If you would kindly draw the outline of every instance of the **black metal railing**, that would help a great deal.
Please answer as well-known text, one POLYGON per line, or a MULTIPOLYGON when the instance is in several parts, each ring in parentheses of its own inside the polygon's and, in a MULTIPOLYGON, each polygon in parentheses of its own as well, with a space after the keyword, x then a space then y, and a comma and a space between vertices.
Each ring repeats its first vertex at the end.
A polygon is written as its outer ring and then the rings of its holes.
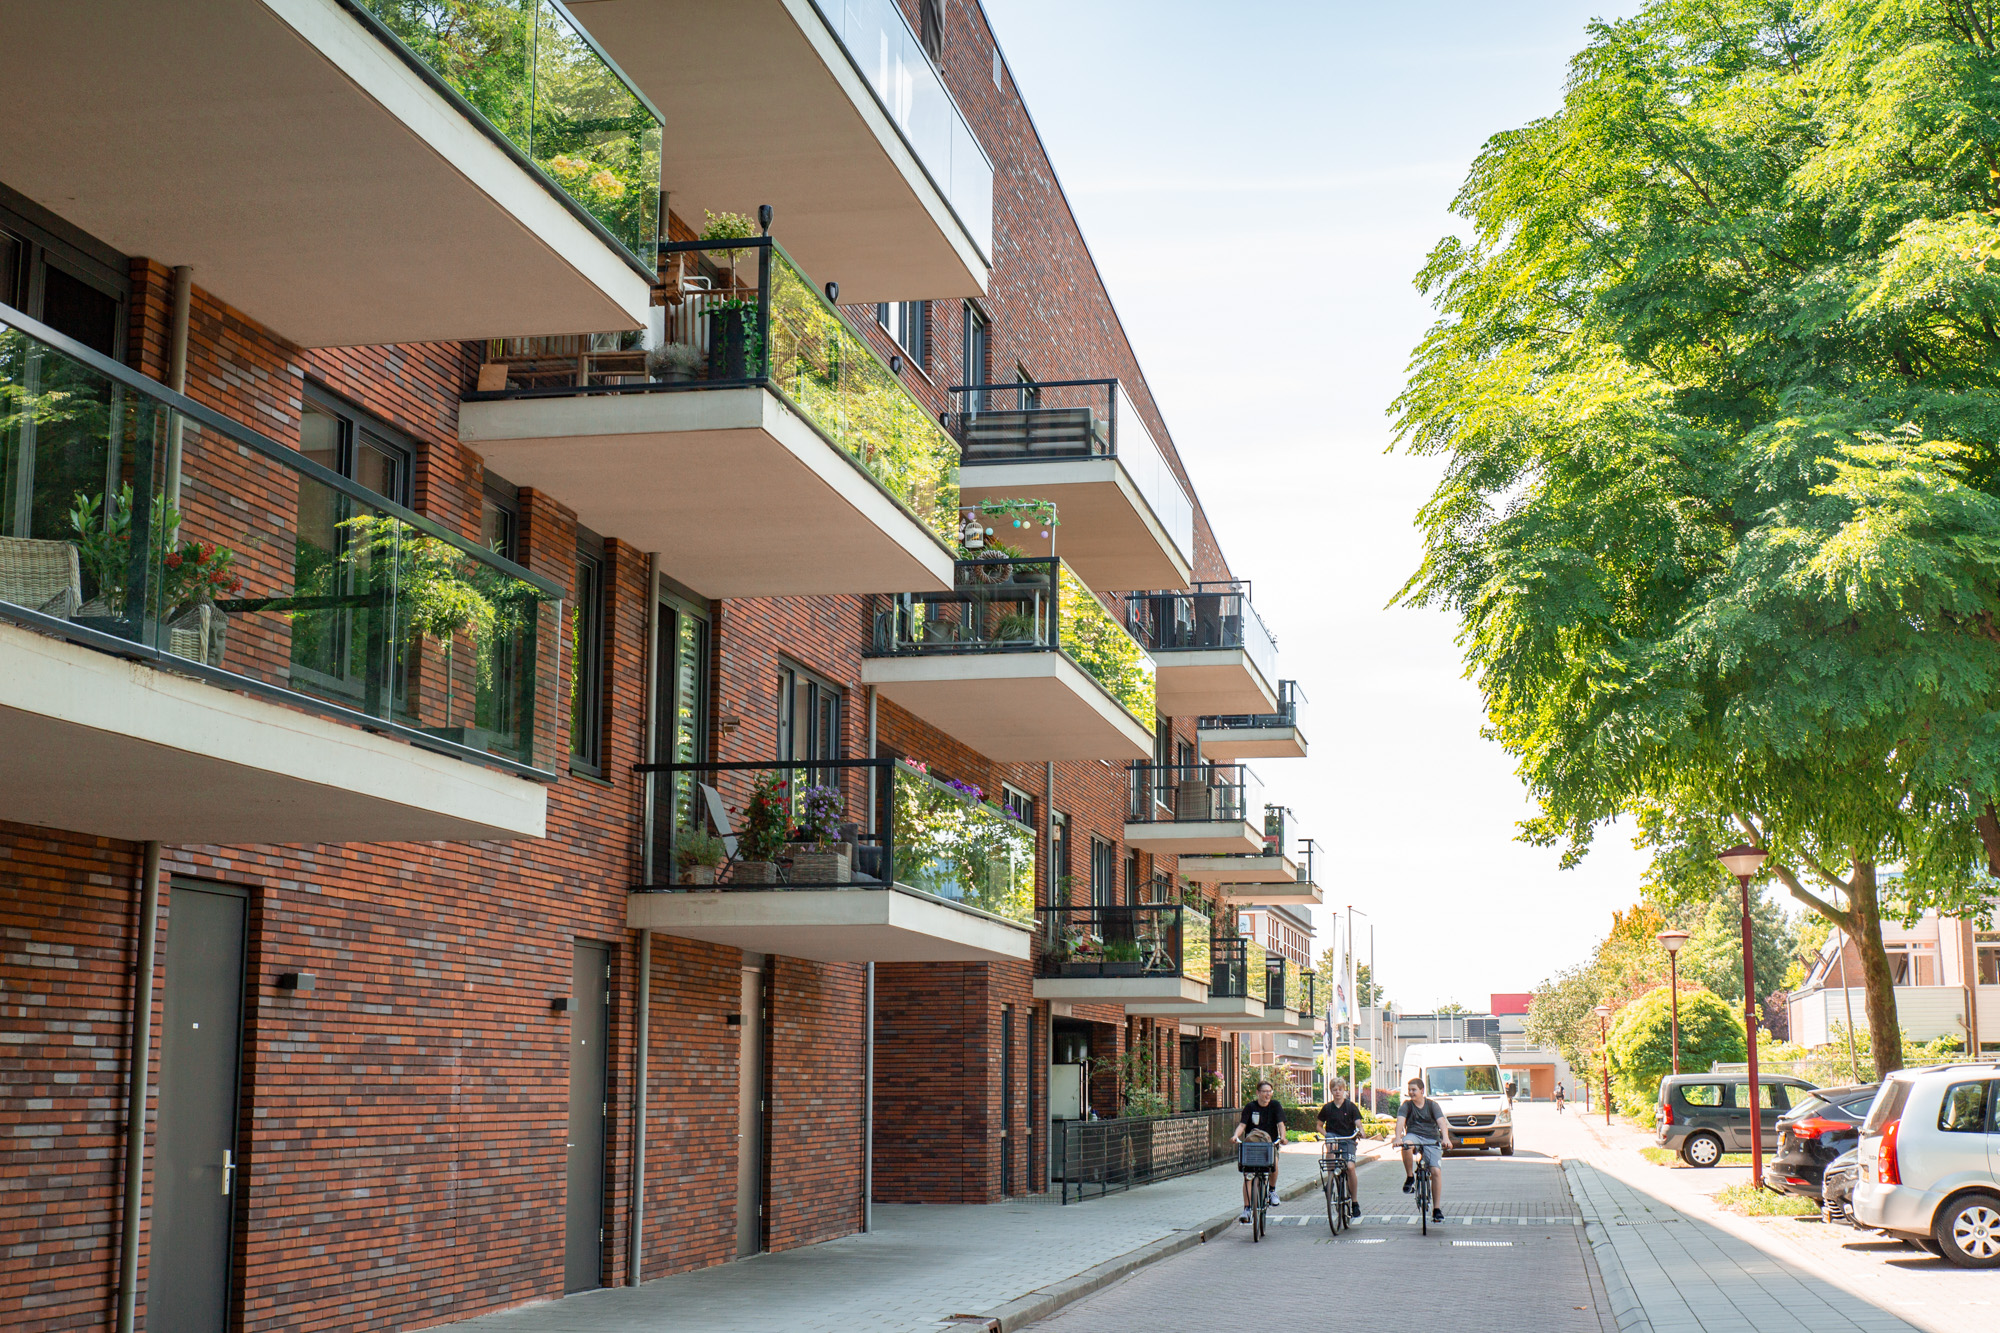
POLYGON ((1205 914, 1177 902, 1139 905, 1060 906, 1043 909, 1045 948, 1035 963, 1038 978, 1093 978, 1114 977, 1183 978, 1206 983, 1210 978, 1210 920, 1205 914))
POLYGON ((941 782, 909 763, 892 759, 820 759, 769 763, 670 763, 633 766, 652 785, 646 839, 653 874, 634 891, 794 890, 899 886, 1025 925, 1034 922, 1035 842, 1032 830, 968 785, 941 782))
POLYGON ((1198 720, 1198 729, 1205 731, 1271 729, 1294 727, 1298 725, 1298 705, 1307 701, 1295 680, 1280 680, 1278 684, 1279 701, 1277 711, 1269 714, 1247 714, 1206 716, 1198 720))
POLYGON ((1289 958, 1276 954, 1268 954, 1265 961, 1266 979, 1265 1002, 1267 1011, 1289 1010, 1295 1013, 1310 1012, 1305 993, 1308 970, 1300 967, 1289 958))
POLYGON ((1265 855, 1283 856, 1287 841, 1287 824, 1290 814, 1289 809, 1280 805, 1266 804, 1264 816, 1265 855))
POLYGON ((1052 1123, 1050 1181, 1060 1189, 1062 1203, 1196 1172, 1235 1159, 1232 1136, 1240 1113, 1234 1107, 1159 1117, 1100 1120, 1057 1120, 1052 1123))
POLYGON ((1217 938, 1212 945, 1213 955, 1211 989, 1211 998, 1254 998, 1263 1001, 1268 993, 1266 952, 1261 944, 1242 936, 1217 938))
POLYGON ((944 417, 945 429, 961 444, 963 466, 1056 462, 1086 458, 1115 458, 1185 558, 1193 555, 1193 503, 1124 389, 1116 378, 961 385, 951 387, 953 407, 944 417))
POLYGON ((951 591, 899 594, 875 618, 872 654, 879 656, 944 656, 1062 652, 1149 730, 1156 724, 1153 664, 1125 629, 1063 561, 1053 557, 1010 558, 990 555, 957 562, 951 591))
POLYGON ((1152 654, 1242 648, 1267 681, 1276 679, 1277 643, 1253 607, 1249 580, 1195 582, 1188 591, 1134 592, 1127 597, 1127 623, 1135 638, 1152 654))
POLYGON ((1223 764, 1159 765, 1141 761, 1128 766, 1130 801, 1128 823, 1196 823, 1249 821, 1261 803, 1261 784, 1245 764, 1223 764))

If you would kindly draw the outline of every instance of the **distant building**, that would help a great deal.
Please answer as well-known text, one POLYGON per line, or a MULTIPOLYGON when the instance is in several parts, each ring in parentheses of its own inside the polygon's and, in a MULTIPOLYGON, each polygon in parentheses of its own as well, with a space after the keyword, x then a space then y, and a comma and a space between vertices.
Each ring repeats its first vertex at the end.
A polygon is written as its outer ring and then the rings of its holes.
MULTIPOLYGON (((1908 928, 1885 919, 1882 934, 1894 982, 1898 1020, 1906 1039, 1923 1042, 1954 1034, 1982 1052, 2000 1051, 2000 931, 1978 931, 1967 921, 1927 912, 1908 928)), ((1868 1029, 1861 958, 1852 940, 1838 929, 1832 931, 1801 985, 1786 1000, 1790 1039, 1811 1047, 1828 1043, 1851 1016, 1856 1032, 1868 1029)))

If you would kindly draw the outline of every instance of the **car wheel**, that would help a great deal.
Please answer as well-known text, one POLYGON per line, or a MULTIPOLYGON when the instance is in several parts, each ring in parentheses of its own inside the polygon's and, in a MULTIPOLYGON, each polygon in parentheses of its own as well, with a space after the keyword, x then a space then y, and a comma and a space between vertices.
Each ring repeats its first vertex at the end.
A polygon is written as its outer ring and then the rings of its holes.
POLYGON ((1921 1238, 1909 1238, 1905 1243, 1934 1257, 1943 1257, 1942 1247, 1934 1239, 1927 1237, 1921 1238))
POLYGON ((1510 1157, 1514 1155, 1514 1146, 1510 1144, 1500 1148, 1500 1154, 1504 1157, 1510 1157))
POLYGON ((1939 1211, 1934 1231, 1935 1241, 1943 1257, 1957 1265, 1972 1268, 2000 1267, 2000 1198, 1985 1194, 1971 1194, 1949 1202, 1939 1211))
POLYGON ((1684 1143, 1681 1153, 1683 1160, 1692 1167, 1711 1168, 1719 1163, 1723 1155, 1723 1146, 1719 1138, 1710 1133, 1697 1133, 1689 1137, 1684 1143))

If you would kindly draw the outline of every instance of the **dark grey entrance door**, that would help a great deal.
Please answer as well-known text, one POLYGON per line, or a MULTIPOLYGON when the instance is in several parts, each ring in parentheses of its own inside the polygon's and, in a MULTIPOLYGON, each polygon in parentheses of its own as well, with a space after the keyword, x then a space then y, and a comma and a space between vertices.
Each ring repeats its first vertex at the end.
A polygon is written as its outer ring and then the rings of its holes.
POLYGON ((574 947, 572 995, 570 1011, 570 1065, 565 1266, 565 1292, 594 1289, 602 1284, 605 1147, 606 1059, 608 1021, 609 949, 603 944, 577 943, 574 947))
POLYGON ((761 1250, 761 1216, 763 1189, 765 1071, 764 1060, 763 969, 761 960, 741 970, 739 1045, 739 1131, 737 1197, 737 1247, 739 1258, 754 1255, 761 1250))
POLYGON ((146 1308, 146 1326, 186 1333, 221 1333, 228 1328, 231 1291, 230 1253, 234 1201, 247 912, 247 896, 220 886, 198 888, 176 883, 171 887, 167 930, 164 1017, 146 1308))

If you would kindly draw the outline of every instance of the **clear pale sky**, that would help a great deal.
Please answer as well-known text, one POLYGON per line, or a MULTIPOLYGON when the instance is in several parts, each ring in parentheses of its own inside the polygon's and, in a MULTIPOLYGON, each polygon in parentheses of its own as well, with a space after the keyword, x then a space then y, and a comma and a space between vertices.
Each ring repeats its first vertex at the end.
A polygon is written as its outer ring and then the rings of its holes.
POLYGON ((1331 942, 1330 908, 1350 901, 1372 919, 1380 979, 1406 1012, 1451 999, 1482 1010, 1490 992, 1524 990, 1585 957, 1614 911, 1637 900, 1643 858, 1614 830, 1577 870, 1560 871, 1556 853, 1516 842, 1514 824, 1531 812, 1507 755, 1480 735, 1483 714, 1442 613, 1384 608, 1420 559, 1413 517, 1436 478, 1435 463, 1392 453, 1387 410, 1432 313, 1410 281, 1436 239, 1461 225, 1447 210, 1484 139, 1558 108, 1568 58, 1584 44, 1587 21, 1634 12, 1635 0, 1438 0, 1422 5, 1338 2, 1201 4, 1172 0, 986 0, 989 14, 1227 556, 1279 640, 1282 675, 1302 681, 1310 759, 1254 763, 1268 798, 1288 804, 1317 843, 1328 908, 1314 910, 1321 945, 1331 942))

